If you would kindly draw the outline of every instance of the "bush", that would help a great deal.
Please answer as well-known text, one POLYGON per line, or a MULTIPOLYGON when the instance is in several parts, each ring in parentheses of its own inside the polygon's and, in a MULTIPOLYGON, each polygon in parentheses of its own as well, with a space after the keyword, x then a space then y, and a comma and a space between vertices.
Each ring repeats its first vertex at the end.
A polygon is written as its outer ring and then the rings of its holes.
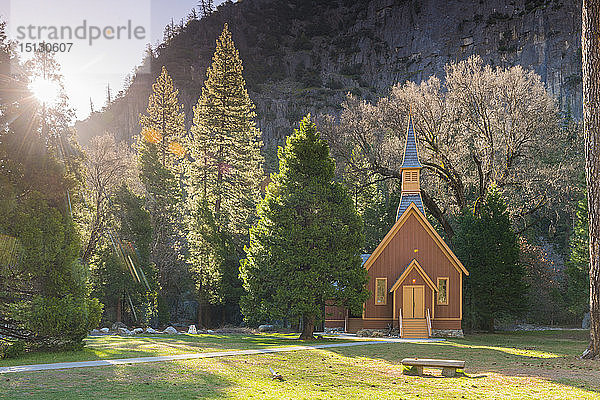
POLYGON ((14 341, 8 341, 0 343, 0 358, 15 358, 20 355, 25 351, 25 342, 19 340, 14 341))
POLYGON ((27 310, 24 320, 28 329, 41 339, 41 347, 52 348, 75 348, 80 346, 90 330, 98 326, 102 314, 103 306, 96 298, 79 298, 68 295, 61 298, 39 296, 34 298, 27 310))

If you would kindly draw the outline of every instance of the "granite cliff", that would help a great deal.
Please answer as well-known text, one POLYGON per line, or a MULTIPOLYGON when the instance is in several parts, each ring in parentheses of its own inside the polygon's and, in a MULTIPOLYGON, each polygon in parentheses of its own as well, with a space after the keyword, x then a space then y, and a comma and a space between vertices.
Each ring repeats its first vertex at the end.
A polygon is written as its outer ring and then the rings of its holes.
POLYGON ((442 76, 446 62, 464 59, 475 52, 493 66, 509 66, 519 64, 538 73, 562 109, 577 118, 581 117, 581 2, 562 0, 499 0, 495 1, 439 0, 330 0, 243 0, 235 3, 225 2, 211 15, 169 27, 164 42, 150 53, 143 62, 150 73, 136 73, 112 103, 75 126, 83 144, 92 136, 109 131, 126 140, 139 132, 138 115, 145 110, 151 84, 165 64, 180 91, 180 99, 184 104, 188 126, 191 121, 193 106, 199 96, 207 67, 210 63, 216 40, 224 23, 228 23, 245 66, 245 75, 250 95, 257 107, 258 120, 267 150, 271 149, 291 132, 296 122, 306 113, 335 113, 348 92, 372 101, 396 83, 410 80, 418 82, 432 75, 442 76))

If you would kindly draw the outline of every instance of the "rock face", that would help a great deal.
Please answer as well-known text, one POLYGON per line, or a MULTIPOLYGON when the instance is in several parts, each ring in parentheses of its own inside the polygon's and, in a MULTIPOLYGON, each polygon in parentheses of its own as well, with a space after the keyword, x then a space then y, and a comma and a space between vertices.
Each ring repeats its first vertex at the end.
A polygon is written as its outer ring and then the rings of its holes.
POLYGON ((405 1, 383 0, 317 0, 309 2, 298 0, 245 0, 237 3, 226 3, 208 17, 190 21, 173 37, 157 48, 152 59, 146 59, 142 68, 129 85, 103 112, 98 112, 75 127, 83 144, 92 136, 111 131, 121 138, 129 140, 140 131, 138 114, 145 111, 152 82, 165 64, 180 92, 180 100, 184 105, 187 127, 191 124, 193 106, 199 97, 206 71, 224 22, 228 22, 244 64, 244 73, 250 95, 257 107, 257 118, 268 154, 289 135, 297 122, 304 114, 337 113, 347 92, 369 100, 386 93, 390 85, 408 80, 419 82, 432 75, 443 76, 445 63, 478 54, 492 66, 521 65, 538 73, 563 110, 569 110, 576 119, 581 116, 582 101, 581 76, 581 2, 565 0, 500 0, 489 2, 470 0, 417 0, 405 1))

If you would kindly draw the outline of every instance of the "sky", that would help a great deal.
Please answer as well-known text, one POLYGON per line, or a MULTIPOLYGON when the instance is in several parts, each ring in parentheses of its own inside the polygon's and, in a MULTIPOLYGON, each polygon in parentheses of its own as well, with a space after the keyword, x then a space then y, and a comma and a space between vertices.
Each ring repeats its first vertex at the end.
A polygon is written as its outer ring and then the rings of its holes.
MULTIPOLYGON (((199 1, 193 0, 0 0, 0 18, 7 21, 7 30, 10 39, 17 40, 16 50, 22 60, 30 59, 32 46, 43 40, 60 45, 64 51, 57 52, 56 57, 62 66, 65 89, 78 119, 85 119, 91 111, 90 98, 96 111, 106 105, 107 85, 110 85, 113 97, 123 87, 126 76, 139 66, 148 43, 154 46, 162 40, 164 28, 172 19, 177 22, 186 16, 199 1)), ((215 7, 225 0, 214 0, 215 7)))

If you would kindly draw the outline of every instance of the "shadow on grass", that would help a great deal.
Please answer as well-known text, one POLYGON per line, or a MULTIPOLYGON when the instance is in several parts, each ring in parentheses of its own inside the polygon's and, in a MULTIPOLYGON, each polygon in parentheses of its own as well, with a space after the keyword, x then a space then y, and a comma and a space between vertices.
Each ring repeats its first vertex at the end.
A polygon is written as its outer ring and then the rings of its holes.
MULTIPOLYGON (((392 343, 365 346, 327 349, 329 351, 347 357, 383 360, 400 368, 401 360, 408 357, 465 360, 467 377, 472 378, 486 377, 485 373, 494 373, 506 376, 515 376, 539 378, 552 382, 594 392, 600 392, 600 364, 596 361, 580 360, 579 356, 587 344, 587 333, 580 331, 548 331, 544 332, 518 332, 474 335, 468 336, 464 339, 450 339, 444 342, 414 343, 392 343)), ((434 374, 435 378, 442 378, 434 374)))
POLYGON ((181 363, 180 362, 134 365, 119 365, 106 368, 90 368, 71 370, 42 371, 30 373, 18 373, 13 375, 0 386, 0 399, 37 399, 54 400, 95 398, 100 399, 178 399, 221 399, 226 397, 228 390, 235 384, 219 374, 200 370, 181 363))

